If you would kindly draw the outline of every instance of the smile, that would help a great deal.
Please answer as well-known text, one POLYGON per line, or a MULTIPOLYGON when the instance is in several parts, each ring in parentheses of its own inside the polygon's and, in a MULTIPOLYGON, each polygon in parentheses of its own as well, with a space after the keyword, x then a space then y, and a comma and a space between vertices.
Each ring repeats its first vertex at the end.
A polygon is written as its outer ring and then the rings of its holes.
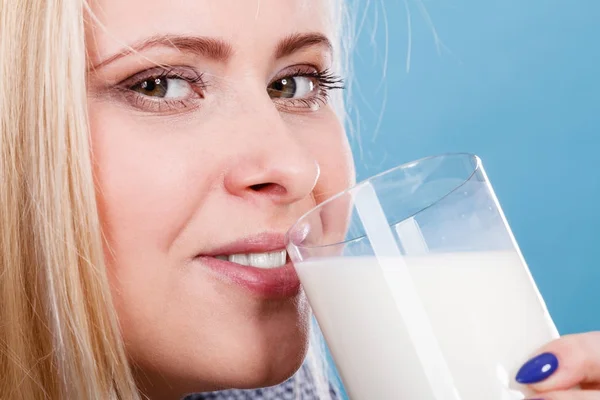
POLYGON ((256 253, 247 253, 227 255, 221 255, 214 257, 220 260, 227 261, 241 265, 265 269, 277 268, 285 265, 287 261, 287 250, 279 250, 279 251, 256 253))
POLYGON ((285 248, 284 234, 261 233, 257 235, 249 236, 228 244, 197 255, 194 260, 198 265, 211 271, 221 280, 242 288, 248 293, 266 299, 286 299, 297 296, 300 292, 300 282, 285 248))

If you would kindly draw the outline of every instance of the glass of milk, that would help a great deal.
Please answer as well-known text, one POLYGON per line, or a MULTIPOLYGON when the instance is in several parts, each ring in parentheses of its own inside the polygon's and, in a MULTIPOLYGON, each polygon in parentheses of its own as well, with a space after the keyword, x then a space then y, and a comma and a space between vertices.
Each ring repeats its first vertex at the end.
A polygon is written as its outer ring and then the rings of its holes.
POLYGON ((352 400, 518 400, 534 394, 514 381, 517 370, 537 348, 559 336, 517 245, 478 157, 467 154, 448 154, 411 162, 371 178, 321 204, 305 215, 292 227, 287 236, 287 248, 333 357, 347 393, 352 400))

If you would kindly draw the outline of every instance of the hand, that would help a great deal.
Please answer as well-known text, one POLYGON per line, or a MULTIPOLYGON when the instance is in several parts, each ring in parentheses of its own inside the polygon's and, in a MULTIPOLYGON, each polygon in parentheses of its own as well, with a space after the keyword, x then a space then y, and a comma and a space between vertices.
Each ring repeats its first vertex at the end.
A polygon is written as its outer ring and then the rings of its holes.
POLYGON ((552 342, 541 349, 536 356, 526 363, 520 370, 516 378, 518 382, 529 385, 537 394, 530 399, 551 400, 600 400, 600 331, 582 334, 565 336, 552 342))

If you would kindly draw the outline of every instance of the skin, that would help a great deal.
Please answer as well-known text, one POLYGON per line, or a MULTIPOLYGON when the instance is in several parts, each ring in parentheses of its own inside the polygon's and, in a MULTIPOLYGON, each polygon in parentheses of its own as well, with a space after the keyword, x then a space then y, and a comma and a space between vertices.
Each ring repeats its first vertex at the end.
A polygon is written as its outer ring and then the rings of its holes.
MULTIPOLYGON (((298 369, 307 351, 309 309, 303 291, 288 299, 264 299, 190 261, 197 255, 248 236, 265 232, 283 233, 307 210, 355 182, 349 146, 340 121, 319 90, 301 93, 310 105, 267 92, 284 77, 330 69, 333 61, 330 49, 322 41, 277 58, 276 47, 291 34, 316 33, 330 39, 334 33, 327 0, 262 0, 258 3, 235 0, 177 0, 170 2, 151 0, 96 0, 91 6, 102 26, 88 23, 89 83, 89 109, 98 201, 106 242, 106 256, 113 293, 124 339, 140 386, 151 399, 174 398, 188 392, 269 386, 283 381, 298 369), (158 35, 200 36, 224 41, 229 50, 221 58, 191 50, 190 46, 156 45, 113 59, 125 47, 158 35), (152 84, 158 75, 172 68, 177 77, 169 77, 169 100, 141 87, 142 81, 152 84), (183 76, 197 80, 191 84, 178 78, 183 76)), ((561 366, 552 377, 532 387, 546 400, 600 400, 600 333, 589 333, 561 338, 539 352, 554 352, 561 366)), ((343 211, 332 223, 344 225, 343 211)), ((320 83, 313 78, 298 78, 304 82, 320 83)))
MULTIPOLYGON (((297 74, 298 65, 307 73, 332 68, 332 52, 323 42, 308 46, 276 59, 275 50, 282 40, 291 34, 316 33, 328 38, 333 34, 327 2, 301 0, 264 0, 259 3, 234 0, 177 0, 173 2, 138 0, 100 0, 92 5, 104 28, 91 24, 87 37, 90 58, 89 109, 101 217, 107 241, 106 252, 109 273, 124 338, 141 386, 153 398, 173 398, 184 393, 234 387, 248 388, 272 385, 285 380, 299 368, 307 350, 309 311, 304 293, 280 300, 264 299, 190 261, 194 257, 253 234, 284 233, 300 216, 329 196, 349 186, 354 180, 350 151, 341 122, 322 97, 312 109, 294 99, 273 98, 266 90, 282 77, 297 74), (202 83, 168 82, 174 94, 192 97, 185 108, 173 101, 168 105, 153 93, 130 90, 136 82, 127 79, 139 73, 156 67, 155 63, 184 68, 180 73, 204 74, 202 83), (199 36, 222 40, 230 48, 226 59, 167 45, 150 47, 111 61, 115 53, 146 38, 164 34, 199 36)), ((319 95, 309 91, 303 98, 319 95)), ((304 83, 318 81, 302 78, 304 83)))
POLYGON ((600 332, 590 332, 586 333, 564 336, 550 343, 539 350, 537 354, 551 352, 558 358, 559 367, 555 373, 545 380, 532 386, 535 392, 540 394, 533 397, 537 399, 550 400, 600 400, 600 332))

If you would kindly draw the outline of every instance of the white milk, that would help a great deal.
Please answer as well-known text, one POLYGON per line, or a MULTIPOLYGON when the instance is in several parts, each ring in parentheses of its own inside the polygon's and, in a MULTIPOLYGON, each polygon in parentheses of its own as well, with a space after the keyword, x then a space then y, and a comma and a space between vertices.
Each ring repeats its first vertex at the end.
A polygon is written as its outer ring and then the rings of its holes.
MULTIPOLYGON (((532 394, 514 383, 514 377, 521 364, 539 347, 557 337, 558 333, 527 270, 516 251, 453 253, 404 258, 428 317, 439 347, 450 371, 456 392, 452 397, 461 400, 518 400, 532 394)), ((298 263, 296 268, 331 351, 347 391, 352 400, 446 400, 435 397, 396 305, 391 291, 401 287, 395 269, 387 262, 384 270, 373 257, 337 257, 298 263)))

